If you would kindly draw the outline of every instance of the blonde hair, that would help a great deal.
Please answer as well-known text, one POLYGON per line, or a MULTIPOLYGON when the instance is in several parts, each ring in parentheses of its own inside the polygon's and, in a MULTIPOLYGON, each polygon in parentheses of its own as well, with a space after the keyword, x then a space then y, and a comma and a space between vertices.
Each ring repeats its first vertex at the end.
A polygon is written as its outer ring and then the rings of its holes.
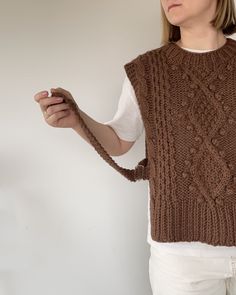
MULTIPOLYGON (((236 12, 234 0, 218 0, 217 3, 216 12, 215 16, 213 20, 211 20, 211 24, 218 30, 222 30, 223 34, 226 35, 231 35, 236 32, 236 12)), ((162 45, 165 45, 171 42, 175 42, 181 39, 180 27, 178 26, 172 25, 168 20, 166 16, 163 8, 161 4, 161 12, 162 32, 162 36, 161 41, 162 45)))

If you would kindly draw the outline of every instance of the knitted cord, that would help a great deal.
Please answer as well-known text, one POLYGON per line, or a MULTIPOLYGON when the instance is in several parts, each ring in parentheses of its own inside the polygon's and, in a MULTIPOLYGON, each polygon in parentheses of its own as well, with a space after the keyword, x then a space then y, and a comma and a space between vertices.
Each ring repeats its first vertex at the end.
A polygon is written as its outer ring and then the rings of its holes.
POLYGON ((65 95, 60 92, 53 91, 53 92, 52 96, 61 97, 63 98, 65 103, 67 103, 77 116, 81 127, 88 138, 90 142, 94 148, 103 159, 111 166, 129 180, 133 182, 137 181, 138 180, 144 180, 148 179, 148 167, 147 150, 146 139, 145 142, 145 151, 146 157, 140 161, 138 163, 135 167, 134 169, 130 169, 124 168, 118 165, 107 152, 94 135, 88 127, 87 125, 81 116, 80 111, 75 101, 71 99, 70 99, 65 95))

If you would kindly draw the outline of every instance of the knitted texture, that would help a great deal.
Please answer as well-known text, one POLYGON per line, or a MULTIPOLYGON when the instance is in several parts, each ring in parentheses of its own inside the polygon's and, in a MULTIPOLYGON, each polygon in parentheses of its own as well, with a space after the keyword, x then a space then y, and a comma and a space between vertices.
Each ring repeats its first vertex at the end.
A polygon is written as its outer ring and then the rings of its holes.
POLYGON ((183 49, 173 42, 159 48, 148 51, 138 56, 124 66, 135 92, 143 121, 146 135, 149 172, 151 232, 152 239, 159 242, 199 241, 213 245, 236 246, 236 70, 236 41, 228 37, 225 44, 216 50, 200 53, 191 52, 183 49))
POLYGON ((52 96, 62 96, 71 107, 77 115, 81 126, 94 148, 106 162, 129 180, 134 182, 141 179, 149 181, 150 193, 150 203, 151 235, 153 240, 160 242, 198 241, 216 246, 236 246, 236 76, 236 41, 228 37, 225 44, 216 50, 200 53, 196 53, 184 50, 175 43, 170 43, 159 48, 145 52, 123 66, 133 86, 144 125, 145 133, 145 158, 138 162, 134 169, 127 169, 118 165, 106 151, 86 124, 81 116, 79 108, 75 102, 61 93, 54 91, 52 96))

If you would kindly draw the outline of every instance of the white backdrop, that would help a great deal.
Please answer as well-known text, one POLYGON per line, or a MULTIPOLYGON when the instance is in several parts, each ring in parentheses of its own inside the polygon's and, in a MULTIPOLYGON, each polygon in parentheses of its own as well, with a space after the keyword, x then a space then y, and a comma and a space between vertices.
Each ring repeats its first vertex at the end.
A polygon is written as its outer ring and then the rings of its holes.
MULTIPOLYGON (((38 105, 33 98, 34 94, 42 90, 48 90, 52 87, 61 87, 70 91, 83 111, 99 122, 105 122, 112 118, 116 110, 124 77, 123 65, 139 54, 149 49, 159 47, 160 41, 160 16, 159 1, 112 0, 56 0, 29 0, 15 1, 1 1, 0 20, 1 51, 0 60, 1 93, 0 126, 1 130, 0 163, 0 295, 63 295, 67 294, 102 295, 147 295, 151 293, 148 275, 149 246, 146 241, 147 229, 147 182, 130 182, 108 165, 87 142, 70 129, 57 129, 49 126, 44 121, 38 105)), ((118 163, 130 169, 144 156, 144 133, 129 152, 121 157, 114 157, 118 163)))

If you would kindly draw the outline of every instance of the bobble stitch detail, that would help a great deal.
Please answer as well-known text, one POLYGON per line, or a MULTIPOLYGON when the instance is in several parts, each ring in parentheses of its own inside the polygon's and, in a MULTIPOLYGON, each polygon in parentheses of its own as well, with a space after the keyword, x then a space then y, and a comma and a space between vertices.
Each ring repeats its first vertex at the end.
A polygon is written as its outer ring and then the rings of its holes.
POLYGON ((185 160, 184 162, 186 166, 190 166, 191 164, 192 163, 188 160, 185 160))
POLYGON ((230 109, 230 107, 226 105, 224 105, 223 108, 225 111, 229 111, 230 109))
POLYGON ((199 136, 195 136, 194 139, 195 141, 201 143, 202 141, 201 137, 199 136))
POLYGON ((182 101, 181 105, 184 106, 188 105, 187 104, 187 100, 182 100, 182 101))
POLYGON ((183 178, 185 178, 189 175, 185 172, 182 173, 183 178))
POLYGON ((221 74, 219 74, 218 77, 220 80, 225 80, 225 76, 221 74))
POLYGON ((194 92, 188 92, 188 96, 189 98, 193 98, 195 94, 194 92))
POLYGON ((221 157, 224 157, 225 156, 225 152, 222 150, 220 150, 219 153, 221 157))
POLYGON ((192 185, 189 185, 189 190, 192 191, 196 188, 192 185))
POLYGON ((220 101, 222 98, 222 97, 219 93, 215 93, 215 95, 216 99, 220 101))
POLYGON ((216 88, 214 84, 210 84, 209 86, 209 90, 210 89, 214 91, 216 88))
POLYGON ((228 166, 230 170, 233 170, 234 166, 232 163, 229 163, 228 166))
POLYGON ((221 128, 219 131, 220 136, 221 135, 225 135, 226 131, 224 128, 221 128))
POLYGON ((221 206, 225 205, 224 204, 224 202, 222 198, 218 198, 215 200, 216 204, 217 204, 221 206))
POLYGON ((191 149, 190 147, 190 153, 193 154, 197 151, 196 150, 193 146, 191 149))
POLYGON ((232 67, 229 63, 227 66, 227 69, 230 71, 232 71, 233 68, 232 67))
POLYGON ((188 130, 193 130, 193 127, 191 125, 187 125, 186 128, 188 130))
POLYGON ((229 119, 228 117, 228 122, 229 124, 233 124, 234 122, 234 120, 231 116, 229 119))
POLYGON ((218 146, 219 143, 217 139, 213 138, 211 141, 213 145, 218 146))
POLYGON ((184 73, 182 76, 182 79, 186 79, 187 77, 188 76, 184 73))

